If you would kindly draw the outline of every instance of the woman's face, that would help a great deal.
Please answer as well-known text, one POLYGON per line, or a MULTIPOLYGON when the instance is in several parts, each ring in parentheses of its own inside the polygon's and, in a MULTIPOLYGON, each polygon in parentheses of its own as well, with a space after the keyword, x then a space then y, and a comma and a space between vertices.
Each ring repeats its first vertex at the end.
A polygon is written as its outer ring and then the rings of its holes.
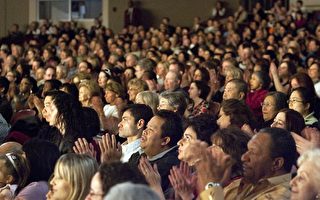
POLYGON ((71 190, 71 185, 58 173, 55 170, 53 179, 50 182, 50 188, 51 188, 47 194, 47 199, 50 200, 63 200, 68 199, 68 195, 70 194, 71 190))
POLYGON ((191 83, 190 87, 188 91, 189 93, 189 97, 193 100, 198 97, 199 97, 201 91, 198 89, 195 83, 191 83))
POLYGON ((91 181, 90 190, 89 194, 86 196, 85 200, 102 200, 104 196, 105 195, 103 191, 102 186, 100 175, 100 174, 98 171, 93 177, 91 181))
POLYGON ((197 139, 197 135, 193 128, 190 125, 184 132, 182 139, 181 138, 178 142, 179 149, 178 150, 179 154, 178 155, 178 159, 182 161, 186 161, 185 158, 185 150, 187 145, 190 141, 195 140, 197 139))
POLYGON ((307 200, 311 200, 316 199, 316 197, 319 192, 319 188, 316 187, 318 184, 312 172, 315 170, 314 164, 310 161, 306 161, 302 163, 297 172, 297 176, 292 179, 290 183, 291 189, 291 200, 298 200, 302 199, 307 200))
POLYGON ((221 108, 219 114, 219 119, 218 117, 217 123, 220 128, 220 129, 225 128, 226 128, 231 124, 231 120, 229 115, 226 115, 224 111, 223 112, 223 108, 221 108))
POLYGON ((273 124, 272 122, 271 127, 275 127, 285 129, 285 130, 287 129, 286 122, 286 116, 284 112, 279 112, 274 119, 273 124))
POLYGON ((195 70, 193 78, 195 80, 202 80, 202 76, 201 71, 197 69, 198 70, 195 70))
POLYGON ((251 91, 252 90, 256 90, 261 89, 261 82, 259 78, 256 74, 252 74, 252 75, 249 81, 251 91))
POLYGON ((289 101, 289 108, 294 110, 298 112, 303 116, 306 116, 304 115, 308 114, 308 109, 306 107, 305 103, 304 103, 302 98, 299 93, 300 92, 294 91, 293 91, 290 96, 289 101))
POLYGON ((114 102, 117 96, 115 92, 108 90, 106 90, 105 93, 105 98, 106 102, 110 104, 114 102))
POLYGON ((262 112, 264 121, 267 121, 273 119, 277 113, 276 106, 276 102, 274 98, 275 97, 269 96, 267 96, 264 100, 262 104, 262 112))
POLYGON ((106 84, 107 84, 108 79, 105 73, 104 72, 100 72, 98 76, 98 84, 101 88, 105 88, 106 84))
POLYGON ((90 100, 91 96, 90 98, 90 92, 88 88, 83 86, 79 88, 79 101, 82 103, 90 100))

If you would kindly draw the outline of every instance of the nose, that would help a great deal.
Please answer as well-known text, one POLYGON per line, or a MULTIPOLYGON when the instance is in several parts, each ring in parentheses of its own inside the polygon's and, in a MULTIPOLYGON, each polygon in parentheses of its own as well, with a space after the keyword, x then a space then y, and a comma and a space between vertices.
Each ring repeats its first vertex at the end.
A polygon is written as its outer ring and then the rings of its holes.
POLYGON ((297 177, 298 175, 294 177, 290 182, 290 186, 292 187, 296 185, 297 177))
POLYGON ((249 161, 248 153, 246 152, 241 156, 241 160, 242 162, 249 161))
POLYGON ((183 144, 184 138, 183 138, 179 140, 177 144, 179 145, 177 146, 183 146, 183 144))

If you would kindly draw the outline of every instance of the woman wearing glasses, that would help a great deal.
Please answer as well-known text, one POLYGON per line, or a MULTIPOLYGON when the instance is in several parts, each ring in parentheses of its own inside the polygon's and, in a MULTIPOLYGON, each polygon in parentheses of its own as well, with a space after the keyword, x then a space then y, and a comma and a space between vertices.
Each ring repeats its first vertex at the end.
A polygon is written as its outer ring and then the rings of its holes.
POLYGON ((315 112, 315 103, 317 99, 316 98, 314 91, 308 88, 303 87, 299 87, 292 90, 289 100, 288 99, 289 108, 294 110, 300 113, 303 117, 306 125, 315 125, 318 121, 318 119, 314 116, 315 112))

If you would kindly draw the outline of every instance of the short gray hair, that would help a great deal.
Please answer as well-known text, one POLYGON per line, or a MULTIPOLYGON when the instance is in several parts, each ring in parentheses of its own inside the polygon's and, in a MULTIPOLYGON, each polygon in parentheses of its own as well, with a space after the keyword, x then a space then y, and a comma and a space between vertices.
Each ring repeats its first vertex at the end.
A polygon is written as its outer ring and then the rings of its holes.
POLYGON ((130 182, 124 182, 126 183, 121 183, 116 185, 111 188, 109 192, 104 198, 104 200, 138 200, 142 199, 147 200, 160 200, 160 197, 149 187, 145 185, 139 184, 134 184, 130 182))
POLYGON ((177 109, 178 114, 182 116, 183 116, 184 113, 187 106, 187 102, 185 98, 186 98, 183 93, 178 91, 174 92, 169 91, 165 91, 160 94, 160 98, 159 99, 163 98, 168 100, 169 105, 174 108, 177 109))
POLYGON ((315 180, 315 182, 319 184, 320 187, 320 161, 319 163, 320 157, 320 149, 316 148, 318 149, 312 149, 305 152, 300 156, 297 162, 298 164, 298 166, 300 166, 304 163, 309 162, 313 165, 312 170, 313 168, 312 176, 315 180))

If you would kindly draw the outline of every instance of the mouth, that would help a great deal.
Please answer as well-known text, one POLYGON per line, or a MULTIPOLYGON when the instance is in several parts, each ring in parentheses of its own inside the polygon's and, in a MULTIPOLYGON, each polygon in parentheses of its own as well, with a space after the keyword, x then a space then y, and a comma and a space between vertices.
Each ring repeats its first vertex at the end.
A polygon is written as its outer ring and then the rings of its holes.
POLYGON ((146 141, 146 137, 144 136, 141 137, 141 142, 145 142, 146 141))

